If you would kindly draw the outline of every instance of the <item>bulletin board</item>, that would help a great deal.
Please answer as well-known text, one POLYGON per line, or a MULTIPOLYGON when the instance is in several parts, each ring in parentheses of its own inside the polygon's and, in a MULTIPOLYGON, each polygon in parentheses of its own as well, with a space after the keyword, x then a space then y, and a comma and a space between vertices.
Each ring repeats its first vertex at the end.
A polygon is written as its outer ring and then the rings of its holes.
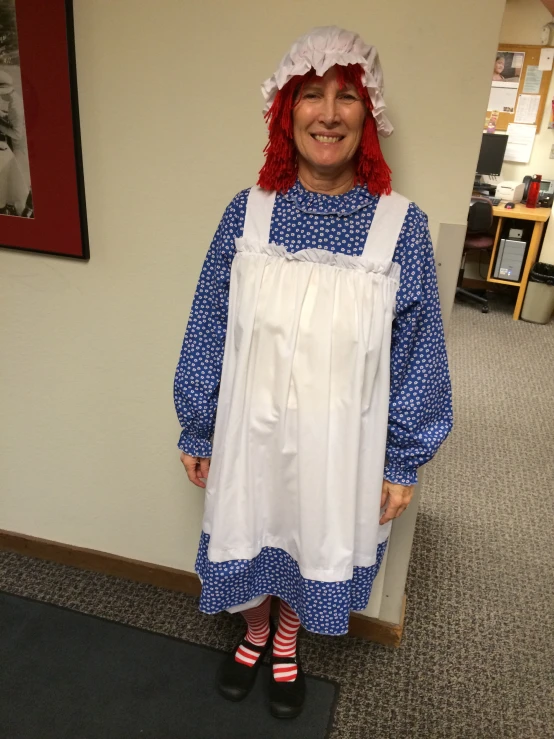
POLYGON ((502 62, 495 62, 487 114, 494 110, 500 111, 495 125, 497 131, 506 131, 510 123, 518 122, 536 125, 539 133, 543 113, 547 102, 547 95, 553 71, 539 69, 542 51, 544 61, 545 55, 554 54, 553 48, 535 45, 500 44, 498 48, 498 54, 502 55, 504 67, 502 69, 502 62), (517 117, 526 119, 517 121, 517 117))

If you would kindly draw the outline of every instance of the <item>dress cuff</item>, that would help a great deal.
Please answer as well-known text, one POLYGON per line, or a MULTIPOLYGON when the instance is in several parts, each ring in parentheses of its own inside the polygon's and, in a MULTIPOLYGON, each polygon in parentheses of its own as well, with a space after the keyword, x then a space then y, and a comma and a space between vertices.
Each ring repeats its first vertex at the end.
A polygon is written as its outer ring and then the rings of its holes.
POLYGON ((206 458, 210 458, 212 455, 212 445, 208 440, 196 438, 182 431, 179 441, 178 448, 182 451, 191 456, 206 458))
POLYGON ((383 478, 394 484, 400 484, 405 486, 409 486, 417 484, 417 467, 409 467, 388 462, 385 467, 383 478))

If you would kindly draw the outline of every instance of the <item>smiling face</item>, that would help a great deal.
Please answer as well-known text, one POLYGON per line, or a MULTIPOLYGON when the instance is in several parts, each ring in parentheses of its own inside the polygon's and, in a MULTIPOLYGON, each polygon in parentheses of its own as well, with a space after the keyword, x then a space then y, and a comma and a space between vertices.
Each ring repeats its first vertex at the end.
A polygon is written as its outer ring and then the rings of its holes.
POLYGON ((315 175, 336 175, 348 169, 354 170, 354 156, 360 144, 366 112, 366 108, 355 87, 348 84, 340 90, 335 69, 331 68, 322 78, 316 77, 308 81, 300 92, 293 110, 293 135, 299 162, 299 173, 304 169, 315 175))

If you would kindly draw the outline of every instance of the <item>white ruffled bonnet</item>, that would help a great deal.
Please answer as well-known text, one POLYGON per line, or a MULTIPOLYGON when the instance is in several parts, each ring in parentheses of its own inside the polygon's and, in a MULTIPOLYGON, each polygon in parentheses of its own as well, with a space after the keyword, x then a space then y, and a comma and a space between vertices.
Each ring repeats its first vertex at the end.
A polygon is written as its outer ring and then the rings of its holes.
POLYGON ((366 44, 358 34, 333 26, 327 26, 313 29, 296 41, 281 61, 275 73, 262 84, 262 92, 265 102, 264 113, 270 109, 277 93, 294 75, 305 75, 312 67, 318 76, 322 76, 334 65, 360 64, 364 71, 363 82, 368 91, 373 107, 372 113, 376 121, 378 133, 387 138, 394 130, 386 114, 386 107, 383 95, 384 87, 383 74, 376 47, 366 44))

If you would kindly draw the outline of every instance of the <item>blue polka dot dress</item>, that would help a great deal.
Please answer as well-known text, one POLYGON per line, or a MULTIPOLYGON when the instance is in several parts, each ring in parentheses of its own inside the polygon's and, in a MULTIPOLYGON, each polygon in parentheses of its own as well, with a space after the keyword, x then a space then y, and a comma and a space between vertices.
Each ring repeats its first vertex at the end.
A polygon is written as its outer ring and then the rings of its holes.
POLYGON ((307 191, 297 182, 289 192, 267 198, 256 188, 239 193, 228 206, 206 258, 198 284, 175 379, 175 403, 182 430, 178 448, 193 456, 212 457, 206 500, 206 508, 196 567, 203 584, 200 607, 206 614, 234 608, 269 593, 285 599, 308 630, 325 634, 346 634, 350 611, 365 609, 385 551, 390 524, 379 527, 381 479, 410 486, 417 481, 417 468, 431 459, 452 428, 451 392, 432 247, 424 213, 403 199, 373 197, 362 186, 335 197, 307 191), (391 227, 394 201, 397 229, 391 227))

